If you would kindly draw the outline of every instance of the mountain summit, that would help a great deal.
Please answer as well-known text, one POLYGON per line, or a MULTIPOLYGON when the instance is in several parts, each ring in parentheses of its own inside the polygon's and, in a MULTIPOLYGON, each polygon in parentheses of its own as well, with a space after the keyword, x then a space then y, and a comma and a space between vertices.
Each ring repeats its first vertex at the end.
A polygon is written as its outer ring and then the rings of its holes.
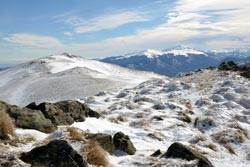
POLYGON ((178 46, 168 49, 163 50, 163 53, 166 54, 173 54, 175 56, 181 56, 179 55, 183 56, 196 55, 201 55, 208 56, 205 52, 190 48, 190 47, 182 45, 178 45, 178 46))

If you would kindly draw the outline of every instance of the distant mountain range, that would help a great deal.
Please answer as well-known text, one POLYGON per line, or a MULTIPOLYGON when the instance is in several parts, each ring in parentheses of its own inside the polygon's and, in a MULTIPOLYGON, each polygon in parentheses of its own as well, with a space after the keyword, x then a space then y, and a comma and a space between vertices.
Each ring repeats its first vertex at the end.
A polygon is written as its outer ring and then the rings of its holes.
POLYGON ((194 49, 184 46, 178 46, 173 48, 167 49, 160 51, 149 49, 139 52, 123 55, 124 56, 108 57, 100 60, 100 61, 117 65, 133 69, 147 71, 151 71, 170 76, 174 76, 182 72, 186 72, 193 71, 198 69, 210 67, 211 66, 216 67, 223 61, 229 60, 238 61, 250 61, 250 49, 234 49, 218 51, 203 51, 194 49))

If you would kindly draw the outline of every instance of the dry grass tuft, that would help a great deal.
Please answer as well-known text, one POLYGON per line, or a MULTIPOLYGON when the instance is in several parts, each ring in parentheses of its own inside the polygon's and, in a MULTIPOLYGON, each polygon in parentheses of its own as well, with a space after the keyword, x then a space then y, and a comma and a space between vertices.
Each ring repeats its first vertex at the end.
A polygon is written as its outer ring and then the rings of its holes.
POLYGON ((218 132, 212 135, 213 139, 217 141, 219 143, 223 145, 230 143, 243 143, 245 140, 243 135, 240 131, 236 130, 231 130, 227 129, 229 130, 224 130, 220 132, 218 132))
POLYGON ((216 145, 212 143, 210 143, 205 146, 212 150, 216 152, 217 150, 218 152, 218 149, 216 145))
POLYGON ((79 133, 79 130, 77 128, 73 127, 67 127, 67 132, 68 130, 69 134, 71 140, 82 141, 83 139, 83 135, 82 135, 80 131, 79 133))
POLYGON ((192 121, 191 117, 186 114, 182 112, 178 112, 178 116, 180 116, 176 118, 178 119, 185 122, 189 123, 193 122, 192 121))
POLYGON ((127 116, 125 115, 120 115, 117 117, 117 121, 118 120, 122 122, 127 122, 128 120, 127 116))
POLYGON ((86 159, 89 164, 94 164, 92 165, 107 167, 109 163, 108 160, 108 155, 106 151, 100 146, 98 142, 94 140, 89 140, 86 146, 81 149, 81 150, 86 157, 86 159))
POLYGON ((0 111, 0 139, 5 139, 3 140, 10 139, 12 135, 12 137, 15 137, 16 136, 15 131, 15 126, 12 120, 9 115, 5 112, 4 111, 0 111))
POLYGON ((233 147, 228 144, 224 144, 223 146, 232 154, 236 154, 234 149, 232 148, 233 147))
POLYGON ((190 140, 189 141, 190 143, 195 144, 201 141, 203 141, 208 140, 203 136, 200 135, 196 136, 190 140))

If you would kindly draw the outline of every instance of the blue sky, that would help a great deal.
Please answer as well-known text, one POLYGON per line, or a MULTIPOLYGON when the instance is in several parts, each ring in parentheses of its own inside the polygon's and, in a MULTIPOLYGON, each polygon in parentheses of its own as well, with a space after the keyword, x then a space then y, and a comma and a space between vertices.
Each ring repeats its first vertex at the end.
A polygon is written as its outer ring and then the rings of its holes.
POLYGON ((156 49, 160 50, 182 44, 201 49, 216 49, 246 47, 250 47, 250 2, 247 0, 157 0, 135 0, 131 1, 119 0, 44 0, 40 1, 36 0, 0 0, 0 64, 18 63, 36 58, 64 52, 80 55, 89 58, 98 58, 110 56, 114 56, 147 49, 156 49))

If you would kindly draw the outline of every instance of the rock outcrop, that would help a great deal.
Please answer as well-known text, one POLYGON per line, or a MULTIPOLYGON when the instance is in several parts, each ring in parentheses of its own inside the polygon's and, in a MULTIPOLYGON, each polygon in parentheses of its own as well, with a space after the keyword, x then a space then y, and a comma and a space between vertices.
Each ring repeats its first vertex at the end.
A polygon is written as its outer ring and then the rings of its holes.
POLYGON ((136 151, 136 149, 128 136, 121 132, 117 132, 114 136, 113 140, 115 148, 115 149, 120 150, 130 155, 134 155, 136 151))
POLYGON ((250 78, 250 66, 249 62, 245 62, 240 64, 239 65, 233 62, 234 61, 229 61, 227 62, 223 62, 219 65, 219 69, 222 70, 231 71, 235 71, 239 72, 239 73, 242 77, 249 78, 250 78))
POLYGON ((180 143, 176 142, 177 143, 173 143, 168 149, 167 152, 162 155, 162 158, 179 158, 184 159, 189 161, 192 160, 198 160, 198 162, 197 166, 200 167, 213 167, 212 163, 205 157, 197 151, 194 150, 180 143))
POLYGON ((52 103, 44 102, 37 105, 34 103, 29 104, 27 107, 34 110, 39 110, 43 113, 46 118, 51 120, 53 124, 58 125, 70 125, 74 123, 76 120, 76 122, 80 122, 85 121, 85 117, 94 117, 99 118, 100 114, 92 110, 87 106, 77 101, 67 100, 69 101, 61 101, 56 103, 52 103))
POLYGON ((29 152, 25 153, 22 154, 20 158, 23 161, 32 165, 33 166, 40 166, 61 167, 86 167, 88 166, 86 162, 82 157, 82 156, 75 151, 66 141, 62 140, 56 140, 52 141, 48 144, 47 145, 35 148, 29 152))
POLYGON ((239 69, 237 65, 237 63, 236 65, 233 61, 229 61, 227 62, 222 62, 219 66, 218 68, 221 70, 238 71, 237 70, 239 69))
POLYGON ((31 129, 35 129, 41 131, 41 132, 50 133, 56 130, 57 129, 55 125, 53 125, 50 119, 45 118, 42 112, 38 110, 34 110, 26 108, 22 108, 14 105, 10 105, 4 102, 0 101, 0 110, 2 110, 8 113, 13 120, 15 121, 15 125, 20 128, 31 129))
POLYGON ((113 154, 114 152, 114 147, 113 140, 111 135, 100 133, 96 133, 98 134, 91 134, 86 137, 86 139, 93 140, 97 141, 103 149, 107 151, 108 153, 113 154))

